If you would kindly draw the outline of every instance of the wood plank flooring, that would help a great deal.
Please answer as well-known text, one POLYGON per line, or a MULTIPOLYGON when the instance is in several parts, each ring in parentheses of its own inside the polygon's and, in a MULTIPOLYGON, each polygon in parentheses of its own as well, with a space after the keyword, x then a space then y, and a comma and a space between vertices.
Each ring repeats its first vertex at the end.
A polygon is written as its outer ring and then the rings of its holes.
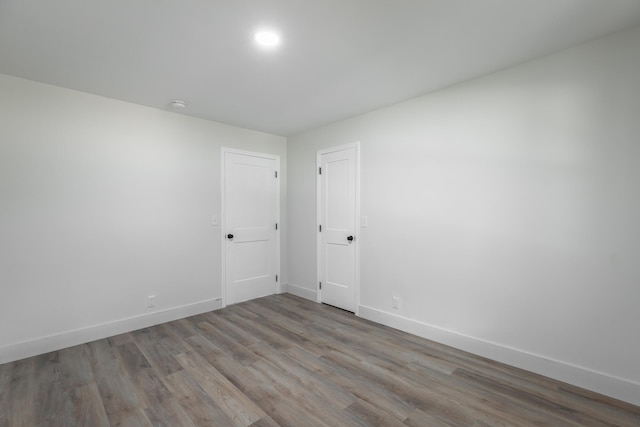
POLYGON ((435 426, 640 426, 640 408, 466 353, 364 320, 342 311, 285 294, 238 304, 224 309, 15 362, 0 365, 0 427, 63 426, 255 426, 435 426))

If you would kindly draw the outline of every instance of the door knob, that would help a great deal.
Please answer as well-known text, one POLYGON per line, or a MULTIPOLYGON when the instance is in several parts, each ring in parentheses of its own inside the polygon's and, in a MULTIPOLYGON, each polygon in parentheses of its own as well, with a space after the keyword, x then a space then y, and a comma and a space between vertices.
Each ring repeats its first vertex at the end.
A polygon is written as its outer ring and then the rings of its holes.
POLYGON ((350 243, 351 242, 354 240, 354 236, 348 236, 347 239, 350 243))
POLYGON ((228 234, 227 237, 229 239, 233 239, 234 237, 234 235, 232 234, 228 234))

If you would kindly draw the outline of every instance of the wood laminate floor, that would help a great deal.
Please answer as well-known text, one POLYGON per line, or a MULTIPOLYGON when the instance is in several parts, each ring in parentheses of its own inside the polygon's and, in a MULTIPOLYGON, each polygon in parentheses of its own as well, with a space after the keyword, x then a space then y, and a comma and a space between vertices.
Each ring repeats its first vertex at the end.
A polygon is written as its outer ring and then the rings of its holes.
POLYGON ((640 408, 466 353, 358 318, 349 313, 285 294, 238 304, 224 309, 15 362, 0 365, 0 427, 35 426, 255 426, 543 426, 640 426, 640 408))

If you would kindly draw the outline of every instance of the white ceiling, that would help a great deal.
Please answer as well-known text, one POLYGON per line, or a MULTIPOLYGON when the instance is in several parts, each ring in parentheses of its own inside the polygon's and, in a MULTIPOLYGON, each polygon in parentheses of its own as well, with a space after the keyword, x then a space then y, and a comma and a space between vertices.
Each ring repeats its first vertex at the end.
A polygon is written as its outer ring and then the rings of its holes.
POLYGON ((0 0, 0 73, 12 75, 163 109, 174 98, 188 102, 186 114, 281 135, 289 135, 394 103, 515 64, 640 23, 640 0, 126 0, 0 0), (268 26, 281 32, 283 43, 278 50, 257 49, 252 40, 253 31, 268 26))

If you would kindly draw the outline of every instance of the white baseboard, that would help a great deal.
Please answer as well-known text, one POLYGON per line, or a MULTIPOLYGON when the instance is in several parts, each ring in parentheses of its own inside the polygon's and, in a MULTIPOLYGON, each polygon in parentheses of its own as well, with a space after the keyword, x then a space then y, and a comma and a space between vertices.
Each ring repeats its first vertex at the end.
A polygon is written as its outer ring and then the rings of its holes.
POLYGON ((360 317, 440 343, 484 357, 564 382, 636 405, 640 407, 640 383, 617 377, 561 361, 548 358, 499 344, 468 336, 432 325, 369 307, 360 305, 359 310, 360 317))
POLYGON ((317 292, 314 290, 310 290, 306 288, 296 285, 290 283, 285 286, 285 291, 294 295, 316 302, 317 300, 317 292))
POLYGON ((89 342, 175 320, 219 309, 222 305, 222 298, 213 299, 143 314, 87 327, 29 340, 0 347, 0 364, 5 363, 89 342))

